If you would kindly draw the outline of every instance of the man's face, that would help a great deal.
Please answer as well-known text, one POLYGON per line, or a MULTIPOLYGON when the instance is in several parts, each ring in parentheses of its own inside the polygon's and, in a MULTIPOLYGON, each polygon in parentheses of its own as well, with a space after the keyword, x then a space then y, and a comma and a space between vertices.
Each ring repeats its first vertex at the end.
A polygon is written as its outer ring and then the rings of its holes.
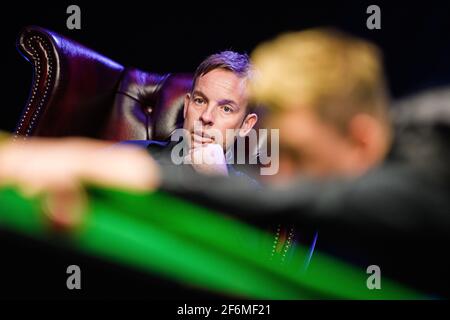
POLYGON ((228 149, 234 141, 226 141, 226 129, 242 129, 243 136, 252 128, 256 121, 256 115, 252 114, 247 114, 248 95, 247 90, 247 82, 245 78, 240 78, 232 72, 224 69, 215 69, 198 78, 195 86, 191 93, 186 96, 184 107, 184 129, 188 130, 191 134, 190 146, 194 145, 210 143, 221 143, 224 150, 228 149), (224 141, 221 141, 214 136, 220 131, 224 141), (196 122, 197 126, 193 126, 196 122))
POLYGON ((355 149, 350 138, 345 136, 339 132, 332 126, 318 118, 314 113, 307 109, 295 109, 281 112, 273 115, 268 123, 268 126, 275 129, 280 129, 279 170, 278 174, 272 177, 272 182, 285 182, 292 179, 296 175, 302 175, 316 177, 326 177, 336 175, 347 175, 353 173, 355 162, 355 149))

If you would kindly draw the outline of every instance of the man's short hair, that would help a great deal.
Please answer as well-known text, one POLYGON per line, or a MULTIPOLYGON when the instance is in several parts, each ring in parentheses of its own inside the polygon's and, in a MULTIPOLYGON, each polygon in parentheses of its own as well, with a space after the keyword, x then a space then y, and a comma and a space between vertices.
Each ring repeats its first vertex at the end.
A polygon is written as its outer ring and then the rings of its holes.
MULTIPOLYGON (((227 70, 233 73, 240 78, 244 78, 251 79, 253 72, 253 68, 249 58, 248 54, 244 53, 239 53, 232 51, 223 51, 209 56, 204 60, 200 64, 196 70, 194 74, 192 87, 191 91, 194 89, 198 78, 216 69, 222 69, 227 70)), ((250 104, 247 109, 247 113, 251 113, 255 112, 256 106, 250 104)))
POLYGON ((251 66, 250 60, 248 55, 239 53, 232 51, 224 51, 219 53, 208 56, 198 67, 195 72, 193 80, 193 88, 195 87, 197 79, 213 70, 218 69, 224 69, 233 72, 237 76, 241 78, 245 78, 250 76, 252 67, 251 66))
POLYGON ((388 124, 388 98, 380 52, 376 46, 366 41, 333 29, 319 29, 288 33, 257 47, 252 55, 252 61, 258 73, 253 79, 251 89, 251 96, 255 101, 265 104, 271 109, 302 108, 310 108, 323 120, 328 122, 340 130, 346 130, 349 120, 357 113, 364 112, 375 116, 388 124))

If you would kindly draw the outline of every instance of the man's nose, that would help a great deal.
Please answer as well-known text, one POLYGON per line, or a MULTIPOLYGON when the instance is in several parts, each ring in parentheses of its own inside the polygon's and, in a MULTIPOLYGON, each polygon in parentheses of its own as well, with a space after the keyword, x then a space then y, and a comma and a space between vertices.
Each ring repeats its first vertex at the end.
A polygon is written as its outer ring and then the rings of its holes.
POLYGON ((208 107, 204 109, 200 116, 200 119, 203 123, 203 125, 212 125, 214 122, 214 107, 212 106, 208 106, 208 107))

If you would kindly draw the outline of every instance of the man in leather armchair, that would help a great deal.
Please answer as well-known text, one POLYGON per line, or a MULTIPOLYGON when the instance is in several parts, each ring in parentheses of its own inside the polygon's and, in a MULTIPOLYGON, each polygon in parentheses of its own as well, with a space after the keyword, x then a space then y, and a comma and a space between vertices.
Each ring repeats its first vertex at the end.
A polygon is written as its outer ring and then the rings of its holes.
POLYGON ((171 142, 150 141, 145 143, 152 157, 162 165, 170 165, 173 171, 180 169, 179 164, 191 164, 188 168, 192 168, 197 172, 210 175, 243 175, 227 162, 226 156, 233 147, 236 137, 228 138, 227 131, 232 131, 242 138, 250 132, 258 120, 257 116, 249 105, 248 87, 252 72, 252 68, 248 55, 230 51, 224 51, 208 57, 200 64, 195 72, 191 91, 185 95, 183 114, 184 121, 183 128, 173 134, 171 142))

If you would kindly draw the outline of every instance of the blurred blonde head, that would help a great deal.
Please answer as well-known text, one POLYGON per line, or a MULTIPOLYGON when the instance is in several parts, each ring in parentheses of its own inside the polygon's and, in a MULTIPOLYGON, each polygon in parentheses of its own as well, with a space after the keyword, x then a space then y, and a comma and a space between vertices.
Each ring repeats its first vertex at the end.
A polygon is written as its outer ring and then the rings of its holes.
POLYGON ((272 41, 264 43, 256 48, 252 55, 252 60, 258 72, 251 88, 252 96, 255 101, 261 102, 275 110, 294 108, 310 108, 324 120, 334 125, 338 128, 344 129, 348 121, 355 113, 364 112, 377 117, 383 121, 387 121, 387 93, 381 59, 381 54, 376 46, 366 41, 353 37, 332 29, 313 29, 305 31, 283 34, 272 41))
POLYGON ((368 42, 332 29, 312 29, 306 31, 287 33, 258 46, 251 56, 256 72, 250 84, 250 95, 253 103, 265 105, 271 111, 265 118, 266 126, 280 129, 280 172, 272 179, 287 180, 297 174, 304 174, 323 177, 333 175, 360 175, 383 161, 390 147, 391 129, 388 113, 388 96, 382 67, 381 54, 375 45, 368 42))

